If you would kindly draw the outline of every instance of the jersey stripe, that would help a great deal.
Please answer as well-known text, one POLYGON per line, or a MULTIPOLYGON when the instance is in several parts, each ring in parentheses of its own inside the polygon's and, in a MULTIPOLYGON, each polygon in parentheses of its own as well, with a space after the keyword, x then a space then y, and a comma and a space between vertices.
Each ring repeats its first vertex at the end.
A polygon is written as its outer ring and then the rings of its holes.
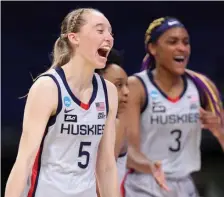
POLYGON ((35 192, 34 192, 36 188, 35 186, 37 181, 37 176, 39 169, 39 165, 38 167, 40 156, 40 148, 39 150, 36 157, 32 170, 31 182, 31 186, 29 191, 28 193, 28 197, 33 197, 35 192))
POLYGON ((102 82, 103 87, 105 96, 106 108, 106 112, 108 116, 109 110, 109 105, 108 98, 108 94, 106 84, 104 79, 100 76, 100 78, 102 82))
POLYGON ((27 197, 35 197, 36 189, 38 184, 38 180, 41 166, 41 157, 43 149, 44 141, 46 136, 48 132, 48 127, 50 120, 47 125, 46 129, 43 136, 41 144, 36 156, 34 164, 32 170, 31 181, 31 185, 29 190, 28 195, 27 197))
POLYGON ((138 78, 142 84, 144 88, 145 94, 145 102, 141 110, 141 112, 142 114, 145 110, 148 104, 148 91, 145 83, 141 77, 137 75, 133 75, 138 78))

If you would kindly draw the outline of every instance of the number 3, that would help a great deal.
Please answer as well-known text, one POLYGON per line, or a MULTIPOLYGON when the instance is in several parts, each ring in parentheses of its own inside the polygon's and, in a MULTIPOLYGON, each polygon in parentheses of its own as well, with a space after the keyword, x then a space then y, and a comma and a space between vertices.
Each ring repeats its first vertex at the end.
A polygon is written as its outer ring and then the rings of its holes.
POLYGON ((82 162, 78 162, 78 166, 83 169, 84 169, 88 166, 90 157, 90 153, 87 151, 83 151, 83 147, 86 146, 91 146, 91 142, 81 142, 80 145, 78 157, 86 156, 86 162, 83 164, 82 162))
POLYGON ((180 139, 182 134, 182 131, 180 130, 173 130, 172 132, 171 130, 171 135, 175 135, 173 134, 177 133, 177 137, 175 139, 176 143, 177 141, 177 146, 175 148, 171 147, 169 147, 169 150, 174 152, 178 152, 179 151, 181 147, 181 143, 180 139))

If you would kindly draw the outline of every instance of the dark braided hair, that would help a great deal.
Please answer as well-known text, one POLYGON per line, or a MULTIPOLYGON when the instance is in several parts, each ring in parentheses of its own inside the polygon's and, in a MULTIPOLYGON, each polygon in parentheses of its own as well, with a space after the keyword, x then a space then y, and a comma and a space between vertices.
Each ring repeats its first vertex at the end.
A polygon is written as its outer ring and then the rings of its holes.
MULTIPOLYGON (((183 26, 183 24, 177 19, 176 18, 167 16, 168 17, 165 17, 159 18, 155 20, 151 23, 150 24, 147 30, 146 30, 144 42, 145 46, 146 54, 144 58, 142 63, 142 67, 141 70, 149 69, 154 69, 155 67, 155 59, 153 55, 152 55, 148 49, 148 45, 151 43, 153 43, 153 44, 157 42, 159 38, 169 27, 164 29, 164 30, 157 32, 158 29, 164 24, 168 21, 177 21, 179 22, 178 26, 183 26)), ((173 27, 178 25, 173 25, 175 26, 170 26, 173 27)))

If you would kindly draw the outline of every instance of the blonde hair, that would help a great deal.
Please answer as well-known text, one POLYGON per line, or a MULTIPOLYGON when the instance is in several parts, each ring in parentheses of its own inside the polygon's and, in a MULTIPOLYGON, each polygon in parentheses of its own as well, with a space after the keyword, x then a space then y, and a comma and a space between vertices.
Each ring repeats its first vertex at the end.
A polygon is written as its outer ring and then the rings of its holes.
MULTIPOLYGON (((85 25, 86 21, 84 17, 84 15, 88 12, 97 11, 95 12, 100 12, 99 10, 91 8, 78 8, 68 13, 62 22, 60 35, 55 42, 52 54, 53 60, 51 67, 46 71, 42 73, 35 78, 34 79, 31 73, 31 76, 34 83, 41 75, 46 74, 48 70, 53 68, 60 67, 61 67, 70 61, 70 57, 71 58, 73 53, 73 49, 69 41, 68 37, 68 33, 75 33, 79 32, 82 26, 85 25)), ((28 93, 24 96, 18 98, 25 98, 28 94, 28 93)))
POLYGON ((84 14, 88 12, 95 11, 99 12, 98 10, 91 8, 80 8, 74 10, 67 14, 67 15, 62 22, 61 27, 61 31, 60 35, 56 41, 54 45, 52 56, 53 56, 53 60, 51 68, 53 68, 60 67, 69 62, 73 52, 73 50, 70 43, 69 42, 68 37, 68 33, 72 33, 71 32, 75 33, 79 32, 81 28, 86 22, 85 17, 84 19, 84 14))

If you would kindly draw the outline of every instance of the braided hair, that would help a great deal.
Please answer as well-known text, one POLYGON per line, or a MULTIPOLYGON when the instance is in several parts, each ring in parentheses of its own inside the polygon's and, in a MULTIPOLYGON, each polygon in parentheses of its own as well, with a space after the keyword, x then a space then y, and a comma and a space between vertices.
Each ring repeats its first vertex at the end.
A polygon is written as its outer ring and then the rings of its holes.
MULTIPOLYGON (((223 109, 221 96, 219 92, 214 84, 209 78, 202 74, 188 69, 186 69, 186 75, 194 82, 198 89, 200 94, 201 99, 201 103, 203 107, 207 107, 209 109, 218 116, 220 117, 223 126, 224 126, 223 109)), ((164 17, 155 20, 151 23, 146 31, 145 36, 145 43, 144 41, 146 51, 147 53, 144 58, 143 61, 142 65, 141 70, 151 69, 155 68, 155 60, 153 56, 148 49, 148 44, 152 43, 156 43, 160 36, 169 29, 173 27, 184 27, 184 26, 178 19, 171 17, 164 17)))

